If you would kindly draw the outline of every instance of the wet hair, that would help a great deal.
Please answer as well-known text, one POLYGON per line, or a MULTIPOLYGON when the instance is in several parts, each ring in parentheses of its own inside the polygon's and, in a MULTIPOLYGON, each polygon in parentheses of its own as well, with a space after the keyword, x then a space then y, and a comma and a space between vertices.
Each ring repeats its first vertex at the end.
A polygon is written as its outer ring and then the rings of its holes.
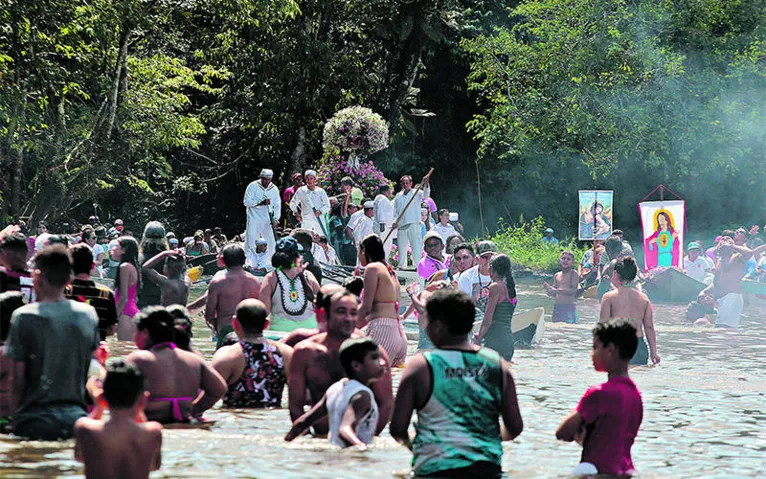
POLYGON ((115 276, 115 287, 120 287, 120 268, 123 263, 127 263, 131 264, 135 267, 137 274, 137 286, 139 290, 141 289, 142 275, 138 257, 139 253, 139 247, 137 241, 133 238, 129 236, 122 236, 118 239, 118 243, 121 249, 120 263, 115 276))
POLYGON ((629 322, 622 320, 612 320, 605 323, 598 323, 593 329, 593 336, 597 338, 605 347, 614 343, 619 353, 619 357, 624 360, 630 360, 636 352, 638 345, 638 341, 636 328, 629 322))
POLYGON ((166 260, 166 265, 168 273, 168 277, 173 278, 180 276, 183 274, 186 264, 184 256, 180 254, 173 254, 168 256, 166 260))
POLYGON ((610 259, 616 259, 621 252, 623 248, 623 243, 621 239, 615 235, 611 235, 607 239, 604 244, 605 249, 610 259))
POLYGON ((89 274, 93 265, 93 255, 91 247, 84 243, 80 243, 73 246, 70 250, 73 263, 73 272, 75 275, 82 274, 89 274))
POLYGON ((55 287, 63 287, 70 281, 72 274, 72 259, 67 249, 61 245, 53 245, 45 248, 35 256, 35 267, 40 270, 42 276, 46 282, 55 287))
POLYGON ((253 303, 252 301, 248 301, 249 304, 242 305, 240 302, 236 310, 236 316, 237 320, 247 334, 257 334, 263 331, 267 321, 268 312, 262 303, 253 303))
POLYGON ((245 264, 246 258, 244 249, 240 245, 236 244, 229 244, 224 247, 221 253, 223 261, 227 268, 242 266, 245 264))
POLYGON ((169 249, 165 235, 166 233, 164 226, 159 221, 150 221, 145 227, 140 245, 140 251, 149 258, 153 257, 158 253, 169 249))
POLYGON ((472 330, 476 312, 474 300, 467 294, 459 290, 449 289, 445 288, 434 292, 428 299, 426 303, 426 308, 429 322, 438 321, 446 325, 447 329, 451 335, 457 336, 466 335, 472 330))
POLYGON ((106 374, 103 384, 103 396, 111 409, 128 409, 133 407, 144 393, 145 389, 145 379, 140 369, 135 365, 122 359, 112 359, 106 365, 106 374))
POLYGON ((346 339, 341 345, 339 351, 339 358, 345 372, 346 376, 353 379, 356 373, 353 369, 352 364, 354 361, 363 363, 368 353, 380 351, 377 343, 371 339, 366 337, 361 338, 354 338, 346 339))
MULTIPOLYGON (((458 244, 453 251, 453 255, 457 254, 458 251, 462 250, 466 250, 470 252, 471 256, 475 256, 475 252, 472 244, 471 244, 467 242, 463 242, 463 243, 458 244)), ((448 242, 449 244, 449 239, 448 242)))
POLYGON ((167 342, 172 342, 174 339, 175 323, 175 318, 170 314, 166 308, 159 306, 152 306, 146 308, 135 317, 134 321, 138 330, 148 332, 152 344, 157 344, 167 342))
POLYGON ((28 251, 27 239, 25 235, 19 232, 15 232, 4 237, 0 245, 0 249, 9 251, 19 255, 20 256, 22 255, 26 258, 28 251))
POLYGON ((517 295, 515 286, 515 282, 513 277, 510 258, 504 254, 495 254, 490 261, 490 265, 498 277, 502 278, 507 288, 509 298, 514 299, 517 295))
POLYGON ((615 272, 619 275, 621 281, 629 282, 634 280, 637 274, 637 265, 635 259, 631 257, 626 257, 624 258, 618 259, 614 267, 615 272))
POLYGON ((378 235, 373 234, 369 234, 362 240, 361 245, 364 251, 365 258, 368 263, 376 262, 380 262, 384 264, 387 264, 385 252, 382 240, 378 235))
POLYGON ((193 324, 190 313, 185 306, 179 304, 175 304, 166 307, 167 312, 174 318, 174 337, 173 342, 181 349, 188 351, 192 351, 191 344, 191 339, 193 336, 192 328, 193 324))
POLYGON ((343 282, 342 286, 357 296, 360 296, 364 287, 364 281, 362 277, 357 276, 353 276, 345 279, 343 282))
POLYGON ((15 291, 10 291, 0 294, 0 341, 6 341, 10 328, 11 318, 14 311, 24 305, 24 296, 22 293, 15 291))
POLYGON ((311 252, 313 241, 313 235, 311 231, 304 229, 295 229, 291 232, 291 236, 303 247, 304 252, 311 252))

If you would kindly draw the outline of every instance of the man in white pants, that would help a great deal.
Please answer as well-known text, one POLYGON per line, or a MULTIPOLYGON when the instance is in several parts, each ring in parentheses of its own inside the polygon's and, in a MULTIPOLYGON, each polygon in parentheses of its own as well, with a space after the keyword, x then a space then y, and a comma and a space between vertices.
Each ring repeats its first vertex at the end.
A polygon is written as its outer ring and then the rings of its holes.
POLYGON ((408 174, 400 178, 401 191, 396 196, 394 202, 395 215, 400 221, 393 223, 393 228, 398 229, 399 270, 407 267, 407 247, 411 247, 412 253, 413 267, 416 267, 422 256, 422 239, 420 223, 421 219, 421 204, 425 198, 430 196, 429 177, 423 177, 423 189, 415 194, 415 190, 412 189, 413 183, 412 179, 408 174), (414 194, 416 198, 407 206, 414 194))
POLYGON ((374 201, 374 231, 384 241, 384 248, 385 256, 387 259, 391 251, 393 240, 393 234, 390 234, 394 220, 394 208, 391 199, 392 193, 390 185, 384 184, 379 186, 379 192, 374 201))
POLYGON ((243 203, 247 210, 246 249, 247 263, 254 266, 256 259, 256 241, 260 238, 266 239, 267 244, 266 254, 268 263, 274 252, 276 241, 273 228, 277 226, 281 213, 281 202, 279 190, 272 182, 273 171, 269 169, 263 169, 260 174, 260 179, 252 182, 247 187, 243 203))
POLYGON ((309 230, 327 237, 327 227, 326 216, 330 210, 330 204, 329 199, 325 191, 321 187, 317 186, 317 176, 315 170, 307 170, 304 175, 306 184, 297 190, 290 202, 290 208, 296 216, 300 215, 301 228, 309 230))

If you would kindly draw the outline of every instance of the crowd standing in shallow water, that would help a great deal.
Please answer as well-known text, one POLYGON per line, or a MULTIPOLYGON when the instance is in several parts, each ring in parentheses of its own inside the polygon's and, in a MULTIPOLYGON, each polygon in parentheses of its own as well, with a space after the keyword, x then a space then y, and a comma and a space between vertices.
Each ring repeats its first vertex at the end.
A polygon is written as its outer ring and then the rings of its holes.
MULTIPOLYGON (((343 183, 347 193, 328 221, 315 174, 306 171, 309 187, 298 186, 285 203, 294 205, 291 216, 312 230, 297 228, 278 241, 274 234, 280 196, 267 169, 254 187, 270 191, 268 200, 249 192, 244 206, 267 209, 268 224, 258 214, 248 225, 244 245, 228 242, 220 229, 200 231, 182 242, 157 222, 146 224, 140 243, 127 234, 120 219, 106 228, 95 219, 77 235, 52 235, 43 224, 32 242, 13 225, 0 232, 0 339, 4 342, 0 364, 0 426, 30 440, 76 437, 75 458, 84 462, 88 477, 110 477, 117 469, 127 477, 145 477, 160 465, 161 423, 205 423, 203 413, 222 399, 224 408, 281 407, 285 386, 291 426, 285 421, 288 441, 309 430, 341 447, 368 444, 390 424, 391 435, 413 451, 412 469, 421 476, 488 477, 500 473, 503 440, 512 440, 524 429, 509 364, 516 346, 511 324, 518 300, 510 261, 492 242, 466 243, 456 232, 461 229, 448 210, 440 210, 438 224, 430 224, 431 200, 423 221, 417 199, 426 200, 406 176, 398 205, 385 187, 374 201, 360 198, 351 181, 343 183), (400 285, 389 259, 389 233, 407 229, 407 240, 417 247, 411 215, 420 216, 422 250, 411 253, 421 281, 406 288, 413 304, 406 313, 418 315, 418 353, 406 365, 395 400, 390 368, 403 365, 407 351, 399 305, 400 285), (219 269, 204 296, 187 305, 192 274, 186 260, 214 250, 219 269), (191 311, 201 309, 219 347, 210 364, 191 347, 191 311), (139 349, 124 359, 107 362, 103 340, 116 332, 119 340, 134 342, 139 349), (342 285, 321 282, 321 274, 334 272, 333 251, 350 267, 364 268, 342 285), (92 280, 113 277, 115 291, 92 280), (408 431, 413 411, 418 415, 414 439, 408 431)), ((590 389, 558 429, 556 438, 582 443, 583 453, 578 473, 632 474, 631 452, 643 415, 640 393, 628 375, 628 364, 660 363, 651 302, 634 284, 640 273, 625 240, 615 234, 581 260, 579 274, 573 270, 574 254, 564 250, 559 261, 562 269, 544 289, 555 298, 553 321, 577 323, 575 301, 584 284, 597 283, 603 295, 600 319, 593 336, 593 368, 608 373, 608 382, 590 389)), ((703 279, 714 273, 697 302, 706 311, 717 304, 716 325, 737 327, 742 308, 742 276, 758 277, 760 257, 748 271, 748 262, 766 248, 747 243, 746 231, 724 231, 713 252, 717 265, 700 261, 702 246, 696 241, 689 245, 689 272, 703 279)), ((407 253, 400 250, 402 267, 407 265, 407 253)))

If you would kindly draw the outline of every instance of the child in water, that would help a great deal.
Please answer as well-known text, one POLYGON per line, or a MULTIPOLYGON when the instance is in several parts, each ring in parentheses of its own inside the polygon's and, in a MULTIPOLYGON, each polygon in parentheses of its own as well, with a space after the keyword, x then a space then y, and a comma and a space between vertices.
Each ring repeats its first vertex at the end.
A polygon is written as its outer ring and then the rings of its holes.
POLYGON ((186 305, 190 286, 190 281, 185 274, 186 264, 184 256, 179 250, 166 250, 156 255, 145 262, 142 266, 142 270, 145 276, 149 278, 152 282, 161 288, 161 302, 162 306, 167 306, 175 304, 186 305), (162 260, 166 260, 164 268, 164 274, 158 273, 153 267, 162 260))
POLYGON ((156 422, 147 422, 144 409, 149 393, 145 391, 144 377, 137 367, 123 360, 111 361, 107 366, 107 374, 96 400, 110 410, 109 421, 81 417, 74 425, 75 441, 75 459, 85 464, 85 478, 98 478, 115 477, 135 479, 148 478, 150 472, 160 468, 161 462, 162 426, 156 422))
POLYGON ((557 439, 570 442, 575 440, 583 446, 580 465, 573 471, 573 475, 585 475, 600 474, 620 476, 635 474, 631 456, 631 449, 642 421, 643 411, 641 395, 628 373, 628 365, 638 346, 637 330, 628 321, 616 320, 597 324, 593 331, 592 361, 596 371, 608 373, 608 382, 591 387, 581 399, 576 408, 560 425, 556 432, 557 439))
POLYGON ((364 446, 372 442, 379 416, 377 403, 369 386, 385 374, 387 367, 387 361, 380 353, 380 347, 370 338, 352 338, 344 341, 339 350, 340 360, 347 377, 333 384, 318 403, 309 411, 295 421, 291 429, 285 437, 285 441, 291 441, 308 429, 312 424, 325 416, 329 416, 329 439, 332 444, 343 447, 354 446, 364 446))
POLYGON ((575 299, 578 289, 579 276, 573 269, 574 259, 574 255, 571 251, 567 250, 561 253, 559 261, 562 270, 554 275, 554 286, 544 281, 544 286, 548 295, 555 298, 555 302, 552 317, 552 322, 564 322, 572 324, 578 323, 579 319, 576 312, 575 299))

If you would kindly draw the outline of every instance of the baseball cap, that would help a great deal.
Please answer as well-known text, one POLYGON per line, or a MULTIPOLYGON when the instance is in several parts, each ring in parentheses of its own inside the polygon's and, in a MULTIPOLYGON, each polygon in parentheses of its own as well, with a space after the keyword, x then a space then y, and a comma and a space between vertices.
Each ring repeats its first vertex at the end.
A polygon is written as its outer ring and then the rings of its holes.
POLYGON ((482 256, 487 253, 494 253, 497 251, 496 246, 494 242, 486 240, 487 241, 480 241, 476 247, 476 251, 478 256, 482 256))
POLYGON ((545 231, 545 233, 552 233, 555 231, 551 228, 547 228, 545 231))
POLYGON ((430 239, 438 239, 443 245, 443 240, 441 236, 437 232, 433 231, 429 231, 424 237, 423 240, 423 244, 424 244, 430 239))
POLYGON ((687 251, 694 249, 698 249, 700 250, 702 249, 700 244, 697 242, 690 242, 687 247, 687 251))
POLYGON ((291 257, 293 256, 297 256, 303 251, 303 247, 298 243, 294 237, 284 237, 277 242, 275 248, 277 252, 284 253, 291 257))

